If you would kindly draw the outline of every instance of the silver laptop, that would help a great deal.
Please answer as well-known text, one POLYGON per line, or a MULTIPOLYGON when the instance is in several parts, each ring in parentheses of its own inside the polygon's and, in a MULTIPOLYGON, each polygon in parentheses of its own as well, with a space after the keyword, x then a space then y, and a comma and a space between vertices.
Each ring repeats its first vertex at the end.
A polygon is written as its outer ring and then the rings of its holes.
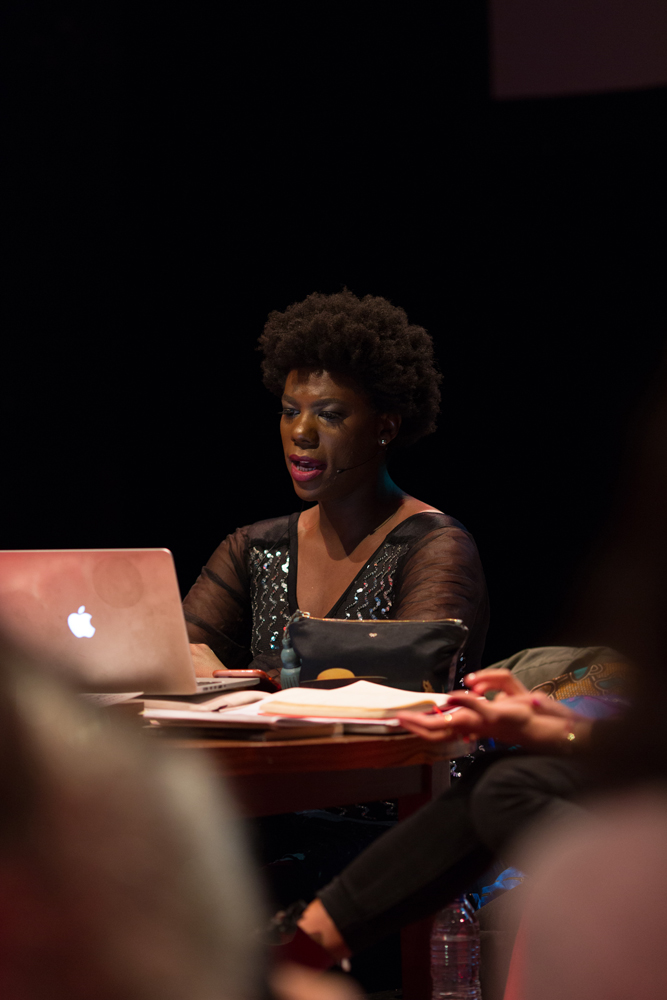
POLYGON ((242 680, 196 679, 190 651, 172 554, 164 548, 138 549, 46 550, 0 551, 0 640, 28 659, 64 675, 81 691, 94 692, 142 691, 148 693, 190 694, 247 686, 242 680))

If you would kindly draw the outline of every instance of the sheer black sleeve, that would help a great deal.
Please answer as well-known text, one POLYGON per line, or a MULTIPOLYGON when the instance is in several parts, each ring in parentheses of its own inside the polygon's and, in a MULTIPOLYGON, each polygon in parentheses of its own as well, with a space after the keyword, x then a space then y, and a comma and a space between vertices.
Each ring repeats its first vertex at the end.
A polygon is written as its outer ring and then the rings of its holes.
POLYGON ((228 669, 242 669, 248 666, 252 658, 250 648, 252 622, 251 618, 250 585, 247 561, 248 538, 246 530, 241 528, 226 537, 211 556, 182 604, 190 643, 206 643, 228 669))
POLYGON ((431 620, 447 618, 460 618, 469 629, 469 638, 465 649, 466 671, 479 669, 489 622, 489 610, 486 583, 477 548, 473 538, 463 527, 455 523, 430 531, 412 545, 399 564, 396 582, 396 598, 392 611, 392 619, 431 620))

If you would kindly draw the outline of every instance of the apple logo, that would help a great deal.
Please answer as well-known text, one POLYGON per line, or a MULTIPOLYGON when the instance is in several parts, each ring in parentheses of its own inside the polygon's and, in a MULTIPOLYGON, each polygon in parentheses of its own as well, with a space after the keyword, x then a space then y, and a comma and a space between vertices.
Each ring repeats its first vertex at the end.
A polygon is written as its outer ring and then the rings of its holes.
POLYGON ((92 637, 95 633, 96 629, 91 624, 91 613, 85 613, 85 606, 81 605, 76 612, 71 613, 68 617, 67 622, 70 629, 77 638, 88 637, 92 637))

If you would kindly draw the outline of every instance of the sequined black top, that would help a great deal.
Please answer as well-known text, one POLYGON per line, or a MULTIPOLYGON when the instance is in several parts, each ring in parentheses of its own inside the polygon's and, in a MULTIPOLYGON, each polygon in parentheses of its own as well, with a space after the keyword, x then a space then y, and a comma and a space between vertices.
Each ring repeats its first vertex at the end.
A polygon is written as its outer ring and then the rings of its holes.
MULTIPOLYGON (((279 656, 284 625, 297 608, 298 513, 239 528, 217 547, 183 603, 190 641, 209 645, 228 669, 258 666, 276 678, 280 669, 279 656)), ((429 620, 460 617, 471 631, 466 649, 467 670, 478 669, 488 626, 488 600, 484 576, 474 539, 459 522, 445 514, 424 511, 405 519, 385 538, 326 616, 332 618, 429 620)))

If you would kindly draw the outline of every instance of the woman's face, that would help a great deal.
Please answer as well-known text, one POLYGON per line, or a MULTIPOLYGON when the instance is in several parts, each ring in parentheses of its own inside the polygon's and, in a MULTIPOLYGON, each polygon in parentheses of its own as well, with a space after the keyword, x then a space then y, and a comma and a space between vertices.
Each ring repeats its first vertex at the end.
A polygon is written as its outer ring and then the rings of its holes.
POLYGON ((282 399, 281 433, 286 463, 296 492, 302 499, 313 501, 343 496, 367 477, 375 477, 386 450, 380 443, 381 437, 388 444, 398 431, 401 421, 396 415, 378 414, 363 394, 348 380, 325 371, 314 371, 310 369, 295 369, 288 374, 282 399))

